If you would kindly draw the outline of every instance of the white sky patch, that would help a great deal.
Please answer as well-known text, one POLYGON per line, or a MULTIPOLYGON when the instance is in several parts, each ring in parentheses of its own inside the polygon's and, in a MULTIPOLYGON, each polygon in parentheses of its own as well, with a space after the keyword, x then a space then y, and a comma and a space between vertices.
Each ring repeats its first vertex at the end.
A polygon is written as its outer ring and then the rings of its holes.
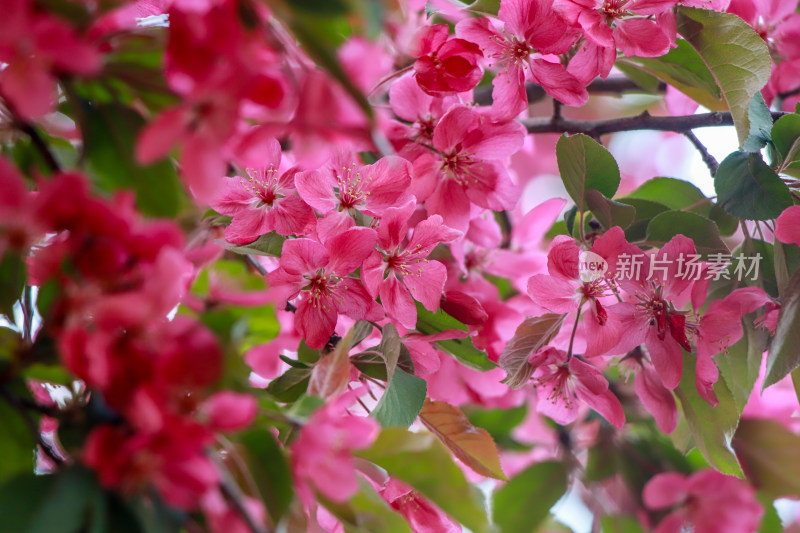
MULTIPOLYGON (((701 143, 705 145, 711 155, 720 163, 731 153, 738 149, 738 138, 734 126, 714 127, 701 128, 694 130, 695 135, 701 143)), ((694 155, 691 160, 690 173, 686 179, 694 184, 707 196, 715 196, 714 184, 708 168, 703 161, 698 151, 694 149, 694 155)))

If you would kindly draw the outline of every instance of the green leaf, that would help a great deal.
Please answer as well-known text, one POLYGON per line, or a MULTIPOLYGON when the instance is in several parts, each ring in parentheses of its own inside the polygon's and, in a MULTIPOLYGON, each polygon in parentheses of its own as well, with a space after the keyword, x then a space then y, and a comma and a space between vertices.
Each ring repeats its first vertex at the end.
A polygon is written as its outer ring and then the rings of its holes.
POLYGON ((620 183, 620 174, 618 165, 614 158, 601 144, 584 134, 577 134, 572 136, 563 135, 557 142, 556 149, 559 171, 566 190, 574 201, 579 211, 586 211, 588 189, 595 189, 607 198, 613 197, 620 183))
POLYGON ((661 246, 677 235, 683 235, 693 240, 696 250, 703 255, 714 253, 729 253, 730 251, 720 237, 717 225, 712 221, 697 214, 685 211, 667 211, 658 215, 651 220, 647 227, 646 238, 647 243, 656 246, 661 246))
POLYGON ((276 257, 280 257, 282 252, 282 247, 286 237, 279 235, 277 232, 273 231, 260 237, 251 243, 243 245, 233 245, 226 247, 229 251, 240 254, 269 256, 276 257))
POLYGON ((279 401, 289 403, 296 401, 307 390, 312 370, 311 368, 303 369, 293 367, 288 369, 285 373, 270 382, 266 389, 267 392, 279 401))
POLYGON ((512 478, 510 482, 502 486, 495 492, 493 500, 493 517, 501 533, 529 533, 537 530, 538 526, 547 518, 550 508, 560 499, 567 489, 567 470, 563 462, 547 461, 534 464, 512 478))
POLYGON ((288 510, 293 497, 293 483, 290 469, 286 457, 272 434, 268 429, 261 427, 255 427, 238 435, 236 440, 244 446, 246 457, 247 472, 242 474, 252 476, 267 510, 273 522, 278 523, 288 510))
POLYGON ((502 382, 514 389, 518 389, 524 386, 530 378, 533 368, 528 361, 530 354, 547 345, 556 336, 567 314, 555 314, 550 313, 537 317, 528 317, 518 326, 513 336, 509 341, 498 358, 498 364, 508 374, 502 382))
POLYGON ((740 459, 748 478, 758 490, 772 498, 789 496, 796 497, 800 494, 800 438, 775 420, 745 418, 741 421, 733 441, 733 445, 740 459))
POLYGON ((764 508, 764 513, 757 533, 783 533, 784 531, 780 517, 776 510, 773 502, 762 494, 757 494, 757 498, 764 508))
POLYGON ((683 373, 680 384, 675 390, 696 446, 710 464, 721 472, 742 477, 741 468, 731 448, 730 444, 737 427, 739 416, 733 396, 723 380, 719 380, 713 387, 719 402, 714 408, 700 396, 696 388, 695 360, 684 352, 683 373))
POLYGON ((85 527, 96 519, 97 505, 104 495, 92 472, 80 466, 72 466, 52 475, 41 475, 27 474, 15 477, 0 487, 0 521, 3 533, 77 533, 83 531, 85 527))
POLYGON ((662 212, 669 210, 668 206, 648 200, 628 198, 623 198, 616 200, 620 203, 633 206, 636 210, 634 219, 631 224, 625 231, 626 238, 629 242, 634 241, 645 240, 647 226, 653 217, 662 212))
MULTIPOLYGON (((464 365, 479 371, 489 371, 497 366, 490 360, 485 352, 476 348, 469 337, 460 338, 435 341, 439 348, 452 355, 464 365)), ((448 330, 456 330, 467 331, 467 326, 444 312, 441 308, 435 313, 430 312, 417 302, 417 319, 416 330, 425 335, 432 335, 448 330)))
POLYGON ((750 121, 748 113, 752 98, 765 86, 769 78, 771 67, 771 60, 768 48, 764 41, 752 27, 739 17, 733 14, 678 6, 676 20, 679 33, 687 40, 698 53, 709 70, 720 89, 722 97, 730 110, 740 143, 744 144, 750 132, 750 121))
POLYGON ((781 296, 782 303, 778 318, 776 329, 770 347, 766 365, 766 373, 763 384, 762 390, 776 383, 800 366, 800 326, 800 269, 792 275, 786 288, 781 296))
POLYGON ((13 322, 14 315, 13 310, 14 305, 22 296, 23 289, 27 280, 25 263, 21 255, 13 253, 7 253, 0 259, 0 314, 5 314, 13 322))
POLYGON ((333 502, 320 495, 318 497, 323 506, 341 522, 346 533, 371 533, 375 532, 400 533, 412 533, 411 528, 404 518, 396 511, 375 491, 370 484, 363 479, 359 479, 359 490, 351 499, 344 503, 333 502))
POLYGON ((791 193, 786 185, 771 168, 766 165, 759 153, 734 152, 722 161, 716 174, 714 181, 718 204, 728 213, 742 219, 751 220, 765 220, 775 218, 786 208, 792 205, 791 193))
POLYGON ((495 442, 486 430, 474 427, 460 409, 445 402, 427 400, 419 416, 424 425, 440 439, 453 453, 460 460, 478 474, 506 481, 508 481, 503 471, 495 442))
POLYGON ((384 428, 374 443, 367 450, 353 451, 354 455, 372 462, 386 470, 388 474, 406 483, 428 498, 445 512, 475 533, 485 533, 488 528, 488 520, 479 494, 467 481, 462 471, 453 461, 447 448, 432 433, 413 433, 401 428, 384 428))
POLYGON ((787 114, 776 121, 773 127, 772 134, 772 139, 777 155, 777 159, 774 166, 779 166, 781 172, 796 177, 800 176, 800 115, 794 114, 787 114))
POLYGON ((713 203, 707 218, 709 218, 716 223, 722 236, 732 236, 739 227, 739 220, 735 217, 727 213, 716 203, 713 203))
POLYGON ((386 367, 387 381, 391 381, 399 360, 403 346, 400 341, 400 336, 394 324, 388 323, 383 328, 381 341, 377 347, 377 351, 382 354, 385 360, 386 367))
POLYGON ((711 204, 697 186, 687 181, 669 177, 655 177, 647 181, 634 191, 621 200, 626 202, 631 199, 647 200, 667 207, 673 210, 683 210, 690 207, 689 211, 702 215, 707 216, 711 208, 711 204))
POLYGON ((383 427, 395 426, 408 427, 413 423, 423 406, 427 391, 427 382, 396 367, 383 395, 371 414, 383 427))
POLYGON ((586 193, 586 202, 589 209, 604 228, 608 229, 615 226, 619 226, 624 230, 630 226, 634 220, 636 215, 636 209, 630 205, 613 201, 608 199, 597 190, 591 189, 586 193))
POLYGON ((24 472, 33 472, 35 464, 35 452, 37 444, 33 434, 34 428, 30 427, 20 413, 0 395, 0 420, 2 420, 2 431, 0 431, 0 476, 0 482, 16 474, 24 472))
POLYGON ((760 92, 757 92, 751 100, 748 111, 748 115, 750 123, 749 128, 749 134, 746 140, 742 146, 742 150, 750 152, 759 152, 771 139, 771 132, 773 125, 772 115, 764 100, 760 92))
POLYGON ((767 331, 763 328, 755 328, 752 324, 755 315, 748 315, 743 318, 743 337, 724 351, 716 356, 715 360, 722 376, 732 395, 738 412, 740 415, 749 399, 759 373, 760 367, 769 337, 767 331))
POLYGON ((631 63, 624 63, 619 60, 614 64, 624 75, 630 79, 645 91, 653 93, 658 92, 660 81, 658 78, 631 63))
POLYGON ((608 515, 601 518, 601 533, 646 533, 638 521, 633 517, 621 515, 608 515))
POLYGON ((183 189, 173 164, 167 159, 145 166, 141 165, 136 161, 134 152, 139 133, 145 123, 144 119, 131 108, 115 104, 93 105, 89 102, 81 101, 81 128, 84 139, 84 152, 89 170, 97 178, 97 183, 103 190, 111 192, 121 188, 134 190, 136 194, 136 205, 144 213, 155 216, 173 217, 180 212, 183 201, 183 189))
POLYGON ((635 57, 618 59, 614 66, 639 68, 671 85, 705 107, 713 111, 721 111, 726 109, 721 92, 710 70, 696 50, 685 40, 680 39, 675 42, 676 47, 671 49, 667 54, 658 58, 645 58, 635 57))
POLYGON ((474 408, 470 409, 465 407, 465 413, 469 421, 474 425, 487 431, 495 442, 503 449, 528 449, 525 446, 515 441, 512 436, 513 431, 525 418, 528 412, 525 404, 517 407, 511 408, 479 409, 474 408))

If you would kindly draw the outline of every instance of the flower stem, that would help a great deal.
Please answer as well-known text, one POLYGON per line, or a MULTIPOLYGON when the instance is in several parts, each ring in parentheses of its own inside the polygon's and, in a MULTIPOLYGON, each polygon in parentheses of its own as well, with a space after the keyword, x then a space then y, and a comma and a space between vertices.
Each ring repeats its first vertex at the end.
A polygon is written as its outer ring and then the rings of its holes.
POLYGON ((567 353, 567 362, 571 359, 573 352, 573 346, 574 340, 582 310, 583 303, 581 303, 576 314, 576 317, 574 322, 567 353))

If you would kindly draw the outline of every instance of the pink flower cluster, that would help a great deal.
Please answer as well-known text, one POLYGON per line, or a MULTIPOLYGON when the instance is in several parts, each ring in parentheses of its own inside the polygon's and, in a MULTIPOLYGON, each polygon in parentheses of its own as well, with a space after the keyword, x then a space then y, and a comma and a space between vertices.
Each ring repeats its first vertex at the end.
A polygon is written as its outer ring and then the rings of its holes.
MULTIPOLYGON (((739 288, 721 300, 715 300, 701 313, 708 288, 708 280, 693 281, 679 274, 678 255, 695 253, 694 242, 680 234, 656 251, 645 252, 627 242, 620 228, 612 228, 593 243, 591 252, 603 258, 609 265, 605 275, 587 276, 579 271, 580 249, 571 238, 556 238, 548 254, 548 274, 537 274, 528 280, 528 294, 535 303, 548 311, 565 315, 563 330, 575 323, 578 340, 574 345, 576 352, 593 361, 604 359, 598 356, 623 355, 636 374, 635 389, 643 404, 653 415, 662 431, 669 433, 675 429, 677 418, 675 401, 669 391, 675 389, 681 381, 686 353, 696 352, 696 387, 699 394, 714 406, 718 403, 713 387, 720 374, 712 358, 743 337, 741 317, 765 306, 770 313, 764 324, 773 329, 777 318, 776 307, 771 298, 758 288, 739 288), (622 256, 638 257, 645 266, 636 277, 617 277, 618 259, 622 256), (662 266, 651 269, 650 262, 662 266), (646 346, 647 357, 641 349, 646 346)), ((562 356, 557 371, 543 370, 554 361, 547 346, 530 357, 537 386, 546 388, 550 404, 539 405, 539 409, 563 424, 576 419, 575 396, 592 407, 620 427, 625 420, 618 401, 607 394, 607 387, 598 387, 589 395, 586 388, 574 390, 568 387, 568 375, 581 384, 580 373, 570 359, 562 356)), ((594 378, 606 382, 599 375, 594 378)))
POLYGON ((91 195, 88 181, 77 173, 63 173, 39 182, 37 193, 29 193, 23 180, 5 159, 0 159, 0 183, 3 187, 3 218, 0 222, 0 250, 33 251, 28 263, 30 283, 56 292, 48 309, 44 310, 45 328, 37 336, 52 338, 67 369, 89 387, 91 399, 107 420, 94 425, 78 458, 96 471, 102 484, 129 493, 142 493, 154 486, 168 503, 181 509, 196 509, 218 489, 219 473, 208 453, 216 432, 235 430, 251 423, 257 406, 252 396, 225 391, 209 395, 208 390, 222 374, 222 356, 216 338, 198 322, 186 316, 167 317, 181 302, 195 269, 184 253, 184 238, 177 226, 170 222, 139 220, 129 194, 120 194, 107 201, 91 195))

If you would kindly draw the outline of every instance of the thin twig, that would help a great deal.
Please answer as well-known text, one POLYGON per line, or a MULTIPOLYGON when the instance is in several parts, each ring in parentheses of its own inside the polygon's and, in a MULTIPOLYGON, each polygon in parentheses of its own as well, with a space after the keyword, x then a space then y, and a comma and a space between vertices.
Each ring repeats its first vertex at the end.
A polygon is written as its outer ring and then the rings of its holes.
MULTIPOLYGON (((626 131, 643 130, 670 131, 680 133, 703 127, 724 126, 734 125, 730 112, 715 112, 682 116, 652 116, 647 111, 639 115, 614 119, 591 121, 563 119, 554 124, 550 117, 542 118, 525 119, 521 121, 529 133, 581 133, 594 137, 611 133, 626 131)), ((787 113, 781 112, 772 112, 773 120, 777 120, 787 113)))
POLYGON ((249 254, 245 254, 244 257, 247 263, 255 269, 260 275, 265 276, 269 273, 267 271, 264 267, 256 258, 249 254))
MULTIPOLYGON (((648 92, 631 80, 623 77, 615 77, 617 78, 600 79, 596 79, 587 87, 587 91, 592 94, 606 94, 621 95, 628 92, 648 92)), ((528 82, 525 86, 529 104, 543 100, 548 95, 540 85, 534 83, 528 82)), ((474 101, 480 105, 490 105, 492 102, 492 86, 485 86, 474 89, 474 101)), ((666 91, 666 84, 662 82, 657 86, 657 92, 662 93, 666 91)))
POLYGON ((34 313, 32 295, 32 287, 29 285, 25 285, 23 292, 23 297, 20 303, 23 316, 23 338, 26 343, 31 344, 33 340, 33 323, 34 313))
POLYGON ((26 122, 16 121, 15 123, 16 127, 29 136, 34 146, 39 152, 48 168, 54 173, 57 173, 61 171, 61 167, 45 141, 33 125, 26 122))
POLYGON ((578 308, 570 339, 567 354, 567 361, 569 361, 573 354, 573 346, 574 340, 582 310, 582 303, 578 308))
POLYGON ((707 148, 694 134, 691 130, 683 131, 683 135, 690 141, 700 154, 703 161, 708 168, 712 177, 714 177, 719 167, 717 160, 710 154, 707 148))
POLYGON ((232 504, 247 525, 252 533, 268 533, 266 528, 260 526, 254 519, 244 504, 244 495, 239 487, 235 482, 230 473, 218 458, 211 454, 211 460, 215 463, 220 474, 220 481, 219 486, 222 493, 232 504))
POLYGON ((30 416, 25 406, 19 399, 4 389, 0 389, 0 395, 13 407, 18 411, 33 435, 38 445, 45 454, 55 465, 60 466, 64 465, 66 461, 51 444, 44 439, 38 425, 30 416))

